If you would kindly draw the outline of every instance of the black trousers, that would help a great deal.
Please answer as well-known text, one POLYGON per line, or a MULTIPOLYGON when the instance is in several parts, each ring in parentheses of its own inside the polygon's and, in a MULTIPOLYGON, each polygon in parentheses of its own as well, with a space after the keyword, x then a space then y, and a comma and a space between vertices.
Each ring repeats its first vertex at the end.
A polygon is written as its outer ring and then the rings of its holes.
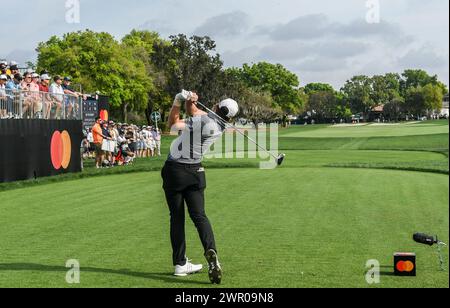
POLYGON ((201 165, 190 165, 171 162, 167 161, 162 170, 163 186, 170 212, 170 234, 173 253, 173 264, 182 266, 186 264, 185 218, 185 204, 186 204, 189 214, 196 227, 205 252, 210 249, 216 250, 215 240, 211 224, 205 213, 205 203, 204 192, 206 185, 205 171, 201 165))

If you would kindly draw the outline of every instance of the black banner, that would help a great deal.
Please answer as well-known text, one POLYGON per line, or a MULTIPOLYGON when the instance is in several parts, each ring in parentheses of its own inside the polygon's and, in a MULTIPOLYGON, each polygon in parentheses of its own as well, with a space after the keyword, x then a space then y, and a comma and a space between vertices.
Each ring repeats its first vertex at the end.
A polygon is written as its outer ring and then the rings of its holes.
POLYGON ((54 120, 0 120, 0 182, 10 182, 20 180, 34 179, 42 177, 58 175, 63 173, 76 172, 81 172, 81 163, 80 146, 82 138, 82 121, 54 120))
POLYGON ((98 105, 98 101, 94 98, 88 98, 87 100, 83 101, 83 128, 87 131, 89 130, 88 129, 93 127, 95 123, 95 119, 97 118, 99 114, 98 105))

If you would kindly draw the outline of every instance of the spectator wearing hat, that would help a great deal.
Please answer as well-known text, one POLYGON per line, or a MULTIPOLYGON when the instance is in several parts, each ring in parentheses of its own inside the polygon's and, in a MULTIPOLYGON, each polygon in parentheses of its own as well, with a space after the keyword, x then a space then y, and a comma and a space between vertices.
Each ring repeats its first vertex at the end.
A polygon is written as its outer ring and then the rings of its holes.
POLYGON ((129 148, 135 155, 136 153, 136 148, 137 150, 136 141, 136 133, 133 127, 126 125, 127 127, 125 134, 125 136, 129 143, 129 148))
POLYGON ((150 127, 146 127, 144 131, 145 131, 146 139, 146 154, 145 152, 146 157, 153 157, 154 151, 154 142, 153 137, 150 130, 152 128, 150 127))
MULTIPOLYGON (((24 93, 23 97, 22 110, 22 117, 25 118, 34 117, 34 112, 39 106, 39 87, 37 83, 33 82, 33 78, 32 73, 27 72, 24 77, 24 79, 21 84, 21 88, 24 93)), ((42 106, 41 107, 42 110, 42 106)))
POLYGON ((71 77, 65 76, 63 82, 62 87, 64 91, 64 94, 66 94, 65 100, 65 106, 68 117, 72 116, 72 112, 75 110, 76 111, 77 104, 76 103, 77 99, 81 96, 83 96, 82 93, 76 92, 71 86, 72 81, 71 77))
POLYGON ((55 118, 57 119, 61 119, 61 114, 64 98, 64 91, 62 85, 63 80, 60 76, 56 75, 53 79, 53 82, 50 87, 49 90, 50 95, 53 101, 53 106, 55 106, 56 107, 55 112, 55 118))
POLYGON ((112 121, 110 121, 108 127, 108 131, 112 141, 114 142, 114 151, 111 156, 110 162, 112 166, 114 166, 116 162, 115 160, 117 152, 117 142, 119 135, 114 122, 112 121))
POLYGON ((161 133, 159 129, 160 128, 154 128, 152 131, 153 138, 155 143, 155 155, 161 156, 161 133))
POLYGON ((39 86, 40 86, 40 76, 36 73, 32 73, 32 87, 33 89, 31 95, 33 98, 33 112, 32 116, 38 118, 42 118, 43 116, 43 103, 41 98, 39 86))
MULTIPOLYGON (((112 136, 110 134, 109 129, 109 125, 107 121, 103 121, 102 124, 102 134, 104 137, 104 139, 111 140, 112 140, 112 136)), ((105 156, 105 160, 108 161, 109 165, 111 165, 111 159, 112 157, 111 152, 103 150, 105 156)))
POLYGON ((8 63, 6 61, 2 60, 1 62, 0 60, 0 75, 8 75, 8 68, 7 70, 8 63))
POLYGON ((9 67, 10 65, 9 69, 10 71, 9 76, 10 74, 10 79, 13 80, 15 75, 21 73, 19 72, 18 63, 14 61, 11 61, 9 67))
POLYGON ((31 85, 32 79, 31 74, 32 73, 26 72, 23 77, 20 87, 22 91, 22 103, 21 101, 22 107, 22 112, 21 116, 23 119, 32 105, 32 101, 30 96, 29 89, 31 85))
POLYGON ((39 86, 40 93, 41 97, 41 101, 43 102, 43 118, 46 119, 50 119, 51 112, 52 106, 52 99, 49 93, 49 86, 51 78, 48 74, 43 74, 41 77, 41 82, 39 86))
POLYGON ((0 77, 0 119, 3 119, 7 117, 7 99, 6 88, 6 84, 8 80, 6 74, 1 74, 0 77))
POLYGON ((37 84, 39 87, 40 81, 40 75, 36 73, 32 73, 32 78, 33 82, 37 84))
POLYGON ((18 73, 16 73, 7 83, 5 87, 6 87, 6 92, 9 97, 8 99, 7 110, 9 117, 10 118, 14 118, 19 117, 19 113, 18 113, 20 101, 20 92, 19 92, 21 88, 22 76, 18 73))
POLYGON ((21 88, 21 83, 23 80, 22 76, 18 73, 17 73, 13 75, 11 80, 6 84, 6 89, 11 91, 12 92, 18 92, 21 88))
POLYGON ((109 137, 104 135, 103 136, 103 132, 102 128, 103 122, 100 117, 96 117, 96 122, 92 129, 92 132, 95 150, 96 158, 96 168, 101 168, 102 166, 102 162, 104 158, 104 153, 102 149, 103 139, 109 139, 109 137))

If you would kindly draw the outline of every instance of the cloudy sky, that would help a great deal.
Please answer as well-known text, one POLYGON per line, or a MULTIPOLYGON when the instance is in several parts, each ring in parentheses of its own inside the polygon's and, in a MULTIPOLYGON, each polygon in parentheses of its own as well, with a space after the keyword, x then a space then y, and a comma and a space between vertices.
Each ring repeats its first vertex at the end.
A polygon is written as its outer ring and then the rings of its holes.
POLYGON ((443 82, 449 85, 449 0, 379 0, 380 14, 380 23, 367 23, 366 18, 368 13, 367 0, 150 0, 146 1, 138 0, 117 1, 113 0, 80 0, 80 24, 70 24, 66 22, 66 3, 77 0, 0 0, 3 26, 0 30, 0 58, 22 62, 35 58, 34 50, 39 42, 47 40, 51 35, 60 35, 66 32, 87 29, 110 32, 119 39, 133 28, 158 31, 164 37, 178 33, 208 35, 215 39, 226 66, 240 66, 244 63, 267 61, 281 64, 298 74, 302 85, 311 82, 327 82, 339 89, 349 77, 358 74, 370 75, 391 72, 400 72, 407 68, 421 68, 438 75, 443 82))

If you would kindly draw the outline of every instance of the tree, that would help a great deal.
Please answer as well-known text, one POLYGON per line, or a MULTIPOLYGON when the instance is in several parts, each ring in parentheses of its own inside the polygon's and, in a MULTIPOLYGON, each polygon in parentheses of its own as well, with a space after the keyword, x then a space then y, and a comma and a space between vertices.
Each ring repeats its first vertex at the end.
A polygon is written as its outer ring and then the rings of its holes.
POLYGON ((384 117, 390 120, 397 121, 400 119, 405 110, 405 102, 404 98, 399 95, 398 96, 392 99, 387 103, 384 106, 383 113, 384 117))
POLYGON ((406 91, 405 100, 405 106, 408 113, 415 116, 420 116, 422 113, 426 108, 425 101, 422 89, 419 85, 419 87, 411 87, 406 91))
POLYGON ((377 105, 384 105, 388 103, 397 98, 400 94, 401 78, 399 74, 391 73, 383 75, 377 75, 372 77, 370 81, 371 85, 371 100, 377 105))
POLYGON ((428 114, 434 110, 438 110, 442 108, 443 101, 442 88, 438 85, 428 84, 423 87, 412 87, 407 90, 406 97, 406 108, 408 112, 416 116, 420 116, 424 114, 428 114))
POLYGON ((163 70, 158 69, 158 63, 154 63, 158 58, 158 51, 161 50, 160 46, 170 46, 170 42, 163 40, 157 32, 132 30, 130 34, 126 35, 122 40, 122 44, 132 48, 134 52, 134 57, 145 65, 147 74, 153 81, 154 87, 148 89, 148 102, 144 111, 148 124, 152 123, 151 116, 154 110, 158 110, 163 112, 169 109, 172 103, 171 96, 166 90, 167 88, 168 80, 166 75, 163 70))
POLYGON ((316 122, 322 122, 326 121, 330 119, 335 119, 339 113, 337 97, 338 94, 331 85, 323 83, 311 83, 306 85, 303 89, 304 92, 307 97, 307 102, 305 110, 310 114, 312 118, 316 120, 316 122))
POLYGON ((322 83, 308 83, 304 88, 304 92, 308 95, 309 95, 316 92, 335 92, 334 88, 331 85, 322 83))
POLYGON ((372 98, 372 89, 371 80, 369 77, 362 75, 356 76, 346 82, 345 86, 340 90, 344 94, 348 104, 353 113, 358 113, 362 112, 368 114, 376 104, 374 102, 372 98))
POLYGON ((423 95, 425 103, 426 110, 429 111, 438 110, 442 109, 444 96, 442 92, 442 88, 438 85, 428 84, 422 88, 423 95))
POLYGON ((318 91, 320 92, 315 92, 310 95, 308 103, 308 108, 311 112, 313 118, 315 118, 319 123, 327 119, 331 119, 336 117, 337 109, 334 93, 329 91, 318 91))
POLYGON ((153 58, 154 62, 159 68, 165 72, 168 81, 166 90, 172 97, 182 89, 192 90, 197 92, 204 103, 211 106, 224 97, 223 88, 225 77, 223 69, 223 63, 219 55, 215 51, 216 46, 215 42, 208 37, 193 36, 189 38, 182 34, 170 37, 171 45, 159 45, 153 58))
POLYGON ((154 87, 152 80, 147 73, 144 63, 136 58, 136 54, 132 47, 120 44, 108 33, 98 33, 88 30, 65 34, 62 38, 54 36, 47 41, 39 44, 37 49, 38 55, 37 70, 46 69, 53 75, 59 74, 70 75, 74 81, 83 87, 84 92, 91 93, 98 91, 109 96, 112 108, 121 110, 125 121, 128 109, 139 111, 144 108, 148 100, 148 91, 154 87))
POLYGON ((241 111, 241 115, 252 122, 257 130, 258 128, 258 123, 269 123, 281 118, 283 113, 280 107, 274 107, 274 103, 271 94, 267 92, 266 93, 258 92, 252 89, 246 88, 242 89, 240 105, 241 111))
POLYGON ((251 66, 244 64, 242 68, 237 68, 229 69, 229 73, 235 76, 247 86, 257 91, 261 91, 270 93, 275 104, 281 108, 285 113, 292 114, 298 114, 302 106, 302 102, 299 91, 299 81, 297 75, 289 71, 280 64, 272 64, 265 62, 261 62, 251 66))
POLYGON ((448 94, 448 89, 443 83, 439 81, 437 75, 432 75, 434 76, 429 75, 426 71, 418 69, 410 69, 405 71, 402 75, 403 79, 401 82, 402 95, 403 93, 405 95, 407 90, 411 88, 425 87, 426 85, 430 84, 438 86, 441 90, 443 95, 448 94))

